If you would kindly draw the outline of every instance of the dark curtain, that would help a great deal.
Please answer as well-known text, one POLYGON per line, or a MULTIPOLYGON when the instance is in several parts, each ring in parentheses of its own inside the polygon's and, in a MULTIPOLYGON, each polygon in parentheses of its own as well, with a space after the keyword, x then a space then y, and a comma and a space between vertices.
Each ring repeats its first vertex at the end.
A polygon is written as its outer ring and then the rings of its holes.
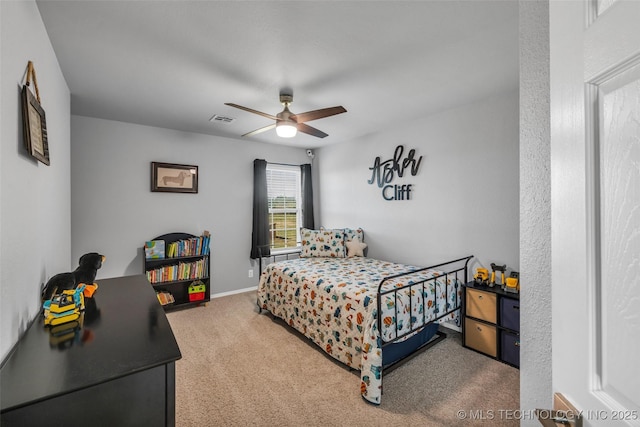
POLYGON ((301 167, 302 193, 302 227, 310 229, 314 229, 313 193, 312 184, 311 164, 303 164, 301 167))
POLYGON ((254 160, 254 179, 253 202, 253 220, 252 237, 251 258, 254 259, 270 255, 270 239, 268 215, 268 200, 266 170, 267 162, 261 158, 254 160))

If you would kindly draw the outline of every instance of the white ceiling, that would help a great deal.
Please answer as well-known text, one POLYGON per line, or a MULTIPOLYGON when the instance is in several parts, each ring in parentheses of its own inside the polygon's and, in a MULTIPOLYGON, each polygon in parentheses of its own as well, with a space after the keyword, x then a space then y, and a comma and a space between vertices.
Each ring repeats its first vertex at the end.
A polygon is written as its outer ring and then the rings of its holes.
POLYGON ((242 134, 272 123, 266 118, 224 105, 228 101, 274 115, 283 109, 278 98, 281 88, 291 88, 294 94, 293 113, 341 105, 349 112, 308 123, 330 135, 322 139, 299 133, 294 139, 279 139, 273 130, 249 137, 253 140, 312 148, 354 139, 500 92, 518 87, 518 6, 516 0, 372 1, 74 1, 40 0, 38 6, 71 93, 72 114, 240 139, 242 134), (228 125, 208 121, 215 113, 237 119, 228 125))

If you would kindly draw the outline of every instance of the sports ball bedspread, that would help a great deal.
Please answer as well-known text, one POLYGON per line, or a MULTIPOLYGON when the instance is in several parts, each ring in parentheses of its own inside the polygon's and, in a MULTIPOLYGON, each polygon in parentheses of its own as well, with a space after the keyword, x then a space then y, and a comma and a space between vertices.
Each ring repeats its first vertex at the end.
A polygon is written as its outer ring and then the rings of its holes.
MULTIPOLYGON (((381 400, 382 378, 382 350, 378 324, 377 293, 380 282, 384 277, 419 269, 411 266, 362 257, 348 258, 305 258, 282 261, 268 265, 261 275, 258 290, 258 305, 281 318, 314 342, 328 354, 350 367, 360 370, 361 374, 360 394, 369 402, 379 404, 381 400)), ((411 331, 459 305, 461 285, 452 277, 444 277, 436 270, 426 270, 386 282, 382 291, 409 285, 397 292, 382 296, 382 337, 386 342, 411 331), (425 278, 438 278, 420 284, 425 278)), ((459 309, 439 320, 459 322, 459 309)))

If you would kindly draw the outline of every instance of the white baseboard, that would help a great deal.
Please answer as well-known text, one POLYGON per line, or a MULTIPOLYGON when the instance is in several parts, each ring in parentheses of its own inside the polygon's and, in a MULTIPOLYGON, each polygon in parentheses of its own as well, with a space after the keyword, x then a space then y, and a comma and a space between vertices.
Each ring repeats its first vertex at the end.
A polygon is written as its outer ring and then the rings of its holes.
POLYGON ((232 295, 242 293, 253 291, 256 291, 258 287, 256 285, 255 287, 251 287, 237 290, 219 293, 213 294, 210 297, 211 299, 223 297, 232 295))

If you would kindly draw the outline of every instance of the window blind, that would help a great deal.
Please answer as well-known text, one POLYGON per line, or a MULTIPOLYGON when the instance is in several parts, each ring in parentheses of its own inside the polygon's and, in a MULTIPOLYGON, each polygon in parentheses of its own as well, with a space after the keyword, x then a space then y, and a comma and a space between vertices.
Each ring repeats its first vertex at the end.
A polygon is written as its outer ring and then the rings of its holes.
POLYGON ((301 226, 301 172, 299 166, 267 164, 267 180, 269 217, 269 225, 271 236, 271 245, 273 249, 284 248, 293 248, 297 246, 299 241, 299 230, 301 226))

